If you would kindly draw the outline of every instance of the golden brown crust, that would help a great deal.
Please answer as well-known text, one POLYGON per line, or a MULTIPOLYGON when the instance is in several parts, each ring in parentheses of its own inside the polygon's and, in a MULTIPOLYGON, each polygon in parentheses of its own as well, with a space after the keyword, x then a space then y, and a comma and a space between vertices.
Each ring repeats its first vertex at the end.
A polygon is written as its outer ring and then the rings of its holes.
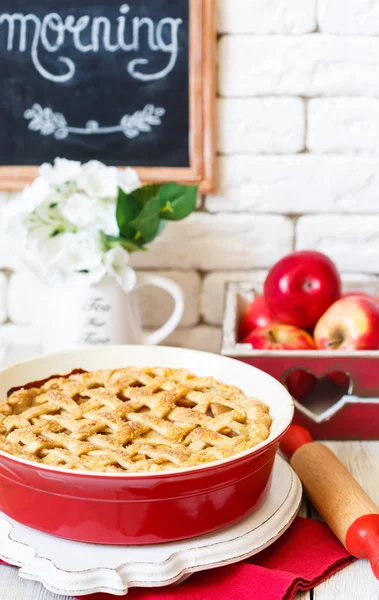
POLYGON ((183 369, 126 367, 122 369, 87 372, 75 372, 65 377, 55 376, 34 387, 25 386, 12 392, 6 401, 0 404, 0 450, 15 455, 44 464, 68 469, 101 472, 157 472, 175 468, 196 466, 232 456, 257 445, 268 437, 271 423, 268 406, 253 398, 247 398, 238 388, 220 383, 211 377, 197 377, 183 369))

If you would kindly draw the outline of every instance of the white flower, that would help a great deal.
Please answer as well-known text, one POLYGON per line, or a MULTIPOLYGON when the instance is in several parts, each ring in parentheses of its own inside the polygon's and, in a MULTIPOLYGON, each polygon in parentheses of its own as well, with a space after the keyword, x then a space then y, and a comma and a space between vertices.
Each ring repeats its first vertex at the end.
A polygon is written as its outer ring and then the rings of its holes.
POLYGON ((122 289, 127 293, 131 291, 136 287, 137 277, 135 270, 129 265, 129 254, 125 249, 120 246, 117 246, 106 253, 104 259, 104 263, 107 273, 115 277, 122 289))
POLYGON ((86 228, 94 223, 96 216, 97 204, 95 199, 82 193, 77 193, 63 199, 60 203, 59 208, 62 215, 73 224, 81 228, 86 228))
POLYGON ((56 203, 51 203, 49 198, 31 213, 24 217, 23 222, 29 235, 37 239, 52 237, 59 233, 75 230, 75 227, 65 219, 56 203))
POLYGON ((2 225, 9 234, 17 238, 20 250, 20 257, 29 258, 26 249, 29 242, 44 240, 49 237, 57 230, 64 230, 71 227, 64 219, 56 208, 52 209, 49 196, 49 184, 40 178, 38 178, 14 201, 9 204, 3 211, 2 225))
POLYGON ((56 241, 56 248, 57 252, 53 252, 47 259, 48 263, 48 267, 60 270, 63 275, 69 275, 76 272, 87 271, 95 278, 102 275, 104 271, 103 262, 103 249, 99 233, 96 231, 84 230, 76 233, 63 233, 51 238, 50 247, 54 244, 54 238, 56 241))
POLYGON ((77 161, 73 161, 60 158, 56 158, 53 165, 46 163, 42 164, 39 170, 40 177, 41 177, 52 185, 60 185, 69 181, 73 181, 79 176, 81 169, 81 163, 77 161))
POLYGON ((107 166, 97 161, 90 161, 82 166, 79 162, 57 158, 53 165, 45 164, 40 168, 40 176, 14 201, 2 213, 2 225, 16 237, 22 260, 37 273, 49 281, 63 280, 78 273, 85 272, 93 283, 108 274, 115 278, 125 291, 129 291, 136 286, 136 274, 129 264, 129 253, 120 245, 108 251, 101 233, 115 237, 120 235, 116 217, 118 186, 128 193, 141 186, 136 170, 129 168, 122 170, 107 166))
POLYGON ((103 199, 97 206, 96 220, 96 224, 99 230, 103 231, 106 235, 116 236, 116 237, 120 235, 119 229, 116 217, 116 200, 110 199, 103 199))
POLYGON ((27 242, 25 250, 25 261, 32 269, 36 273, 48 279, 53 275, 54 268, 59 259, 62 252, 62 239, 64 234, 60 234, 54 237, 41 235, 44 233, 40 231, 40 236, 30 236, 27 242), (51 270, 51 265, 55 266, 51 270))
POLYGON ((116 199, 99 199, 88 196, 82 193, 78 193, 61 200, 59 205, 61 214, 71 223, 77 227, 82 229, 91 228, 99 230, 109 235, 115 236, 119 236, 119 230, 116 218, 116 199))
POLYGON ((26 187, 17 197, 17 198, 8 204, 4 212, 5 216, 12 220, 19 221, 22 217, 31 213, 48 198, 50 187, 48 182, 39 177, 40 178, 35 179, 31 185, 26 187))
POLYGON ((129 193, 142 186, 138 174, 136 170, 128 167, 123 170, 119 169, 118 172, 118 185, 125 193, 129 193))
POLYGON ((77 178, 77 183, 80 190, 93 197, 104 198, 116 198, 118 193, 118 171, 116 167, 109 167, 98 161, 93 160, 83 165, 79 175, 77 178))

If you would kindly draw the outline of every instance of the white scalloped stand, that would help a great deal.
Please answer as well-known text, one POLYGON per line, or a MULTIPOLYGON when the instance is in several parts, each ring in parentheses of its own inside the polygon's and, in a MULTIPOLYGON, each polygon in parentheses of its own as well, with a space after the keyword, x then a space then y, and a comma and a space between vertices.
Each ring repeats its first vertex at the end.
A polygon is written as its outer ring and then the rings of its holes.
POLYGON ((258 553, 278 539, 291 524, 299 509, 302 492, 300 481, 289 465, 278 456, 275 463, 271 489, 263 505, 259 509, 239 523, 211 534, 178 542, 146 546, 105 546, 72 542, 53 537, 22 526, 0 513, 0 558, 9 563, 20 567, 19 574, 22 578, 41 582, 48 590, 65 596, 79 596, 99 592, 103 592, 119 596, 126 595, 129 587, 156 587, 177 583, 195 572, 233 563, 258 553))

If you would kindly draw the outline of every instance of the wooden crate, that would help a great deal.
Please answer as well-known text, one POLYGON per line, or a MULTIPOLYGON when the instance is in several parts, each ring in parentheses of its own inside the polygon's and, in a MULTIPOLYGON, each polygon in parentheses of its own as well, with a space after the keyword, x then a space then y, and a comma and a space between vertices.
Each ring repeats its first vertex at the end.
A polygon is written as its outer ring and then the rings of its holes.
POLYGON ((325 393, 312 401, 312 403, 295 401, 295 422, 307 427, 315 438, 336 440, 352 439, 379 440, 379 351, 358 351, 354 352, 330 351, 264 351, 252 349, 251 345, 238 343, 237 334, 238 323, 248 303, 252 301, 256 294, 250 283, 240 282, 227 283, 226 289, 221 353, 226 356, 235 358, 263 370, 284 384, 288 375, 295 370, 301 369, 310 372, 319 379, 324 378, 320 383, 321 390, 328 374, 334 372, 344 372, 350 376, 350 388, 345 395, 336 395, 336 391, 325 385, 325 393))

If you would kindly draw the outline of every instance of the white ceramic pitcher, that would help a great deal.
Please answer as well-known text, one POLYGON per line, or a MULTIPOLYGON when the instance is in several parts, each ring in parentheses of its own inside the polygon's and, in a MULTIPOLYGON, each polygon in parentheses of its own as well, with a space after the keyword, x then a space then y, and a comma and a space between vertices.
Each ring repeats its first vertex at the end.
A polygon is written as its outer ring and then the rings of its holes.
POLYGON ((46 353, 78 347, 114 344, 145 344, 156 345, 170 335, 179 324, 184 310, 184 299, 182 290, 175 282, 157 275, 138 274, 136 287, 129 293, 124 292, 116 279, 108 275, 96 284, 90 283, 85 275, 72 278, 72 280, 51 287, 47 294, 47 300, 43 322, 43 348, 46 353), (154 332, 146 334, 142 330, 140 310, 138 304, 137 289, 145 285, 158 287, 168 292, 174 300, 174 309, 167 322, 154 332))

